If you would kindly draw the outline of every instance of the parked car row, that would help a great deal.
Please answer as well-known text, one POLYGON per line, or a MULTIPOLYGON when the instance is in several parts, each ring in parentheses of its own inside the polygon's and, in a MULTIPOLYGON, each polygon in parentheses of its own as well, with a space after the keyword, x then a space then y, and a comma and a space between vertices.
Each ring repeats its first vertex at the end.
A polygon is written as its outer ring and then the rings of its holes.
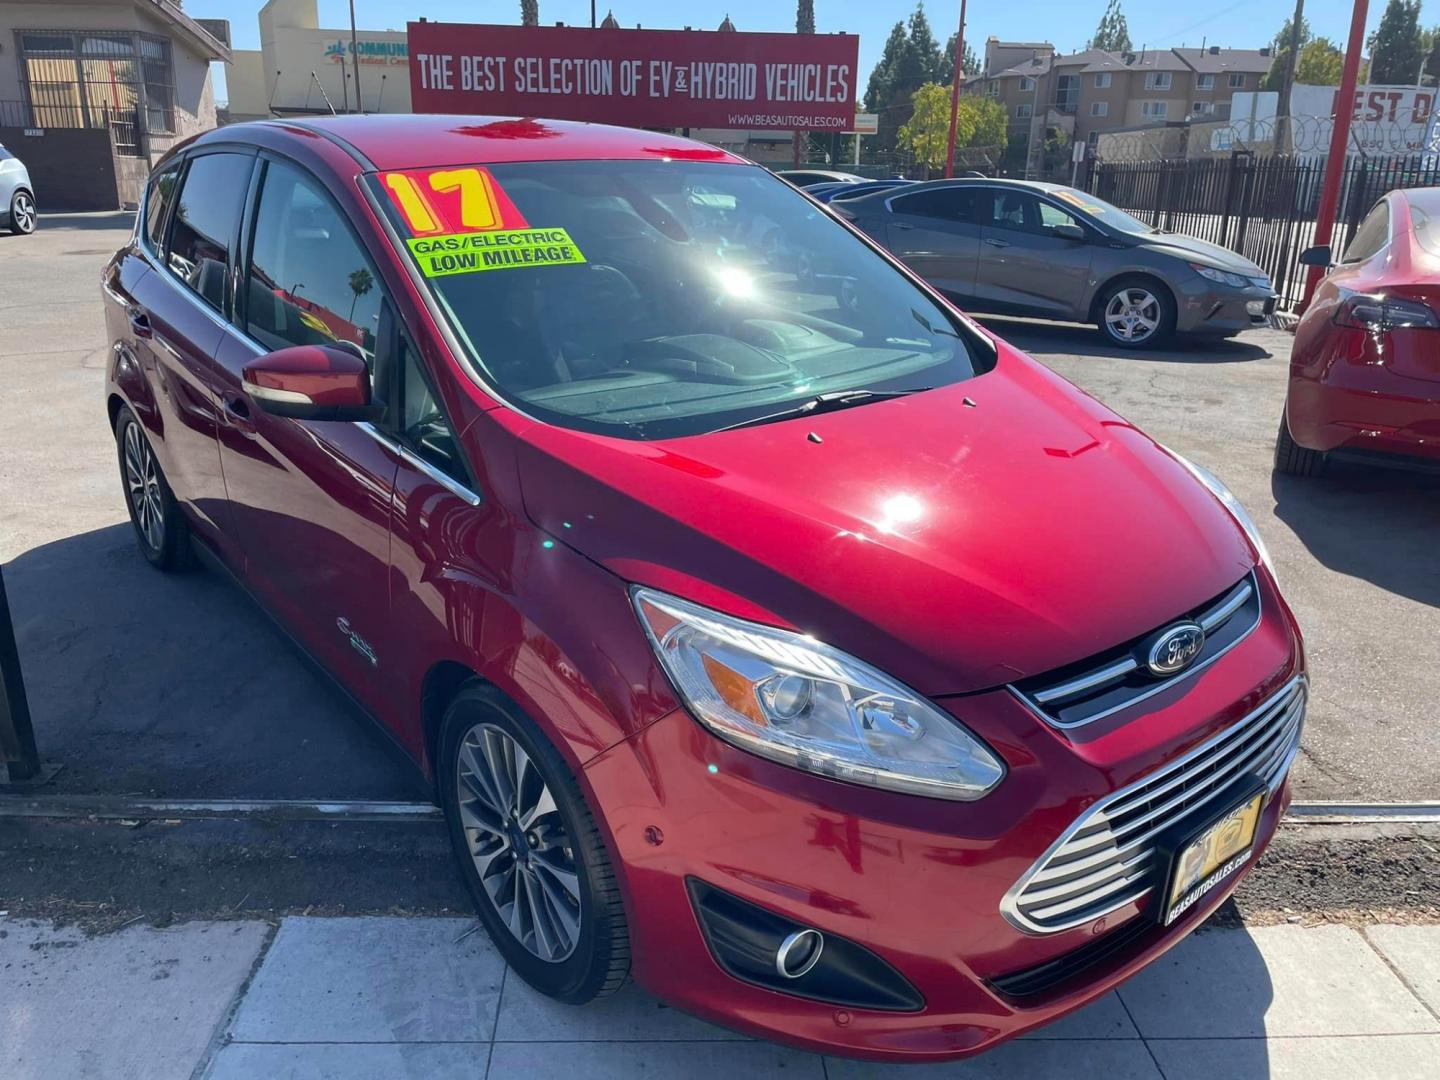
MULTIPOLYGON (((919 275, 759 166, 683 139, 576 124, 421 116, 343 116, 232 125, 183 142, 157 165, 130 241, 102 276, 110 348, 105 397, 134 536, 146 560, 169 571, 200 557, 232 574, 403 748, 433 788, 481 921, 516 974, 549 996, 581 1004, 634 978, 666 1000, 742 1031, 825 1052, 912 1061, 967 1056, 1083 1006, 1160 956, 1222 904, 1270 841, 1287 804, 1306 703, 1305 651, 1254 524, 1223 484, 972 322, 919 275), (802 281, 789 253, 805 254, 811 282, 835 280, 844 303, 802 281)), ((1131 254, 1145 268, 1180 259, 1106 221, 1105 210, 1047 189, 974 183, 921 188, 968 200, 977 244, 1027 237, 1131 254)))
MULTIPOLYGON (((874 185, 852 178, 804 188, 905 262, 916 273, 966 310, 1095 323, 1110 343, 1127 348, 1160 346, 1175 333, 1222 338, 1268 323, 1277 300, 1262 268, 1236 253, 1196 238, 1157 229, 1087 193, 1059 185, 987 178, 874 185)), ((1300 256, 1303 265, 1331 268, 1297 327, 1274 461, 1275 471, 1305 476, 1318 474, 1333 456, 1426 468, 1440 461, 1440 189, 1397 190, 1381 198, 1355 231, 1342 258, 1334 259, 1329 247, 1309 249, 1300 256)), ((855 303, 854 285, 842 267, 825 267, 804 252, 791 256, 804 283, 831 287, 845 307, 855 303)))

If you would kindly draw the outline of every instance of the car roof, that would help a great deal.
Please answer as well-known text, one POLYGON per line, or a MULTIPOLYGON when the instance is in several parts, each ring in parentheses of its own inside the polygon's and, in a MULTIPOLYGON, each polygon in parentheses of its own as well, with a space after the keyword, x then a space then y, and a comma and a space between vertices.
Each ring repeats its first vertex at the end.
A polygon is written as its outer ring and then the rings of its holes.
POLYGON ((287 128, 320 134, 345 143, 368 164, 382 170, 474 164, 568 160, 624 160, 673 159, 748 164, 744 159, 707 144, 666 134, 598 124, 531 118, 425 114, 378 114, 296 118, 226 126, 213 132, 217 140, 236 138, 252 127, 287 128))

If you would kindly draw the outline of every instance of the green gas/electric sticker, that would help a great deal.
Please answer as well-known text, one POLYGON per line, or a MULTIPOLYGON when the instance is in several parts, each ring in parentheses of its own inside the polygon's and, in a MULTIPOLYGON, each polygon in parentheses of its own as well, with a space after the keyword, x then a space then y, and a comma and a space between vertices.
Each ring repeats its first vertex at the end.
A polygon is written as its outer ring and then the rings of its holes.
POLYGON ((586 263, 586 260, 564 228, 524 228, 461 233, 408 239, 407 244, 421 271, 427 278, 500 269, 586 263))

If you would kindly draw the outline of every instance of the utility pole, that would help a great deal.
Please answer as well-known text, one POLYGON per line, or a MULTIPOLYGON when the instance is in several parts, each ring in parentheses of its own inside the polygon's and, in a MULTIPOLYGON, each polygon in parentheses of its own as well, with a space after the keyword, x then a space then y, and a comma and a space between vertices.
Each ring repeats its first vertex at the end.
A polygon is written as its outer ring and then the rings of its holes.
POLYGON ((1301 46, 1301 34, 1304 0, 1297 0, 1292 18, 1291 35, 1279 100, 1277 104, 1276 123, 1274 136, 1276 152, 1284 152, 1287 145, 1288 129, 1290 125, 1292 91, 1296 74, 1301 46))
MULTIPOLYGON (((1315 246, 1328 246, 1332 238, 1354 106, 1354 94, 1364 41, 1364 32, 1369 0, 1354 0, 1352 20, 1334 118, 1313 242, 1315 246)), ((1302 308, 1307 308, 1324 270, 1321 266, 1309 266, 1302 308)))
POLYGON ((954 61, 951 108, 944 176, 950 179, 954 174, 954 160, 957 136, 959 94, 964 76, 963 67, 964 39, 966 16, 966 0, 961 0, 954 61))
POLYGON ((354 0, 350 0, 349 6, 352 50, 351 50, 354 72, 354 77, 356 89, 356 105, 357 111, 363 114, 363 100, 361 94, 360 71, 360 61, 358 49, 354 0))

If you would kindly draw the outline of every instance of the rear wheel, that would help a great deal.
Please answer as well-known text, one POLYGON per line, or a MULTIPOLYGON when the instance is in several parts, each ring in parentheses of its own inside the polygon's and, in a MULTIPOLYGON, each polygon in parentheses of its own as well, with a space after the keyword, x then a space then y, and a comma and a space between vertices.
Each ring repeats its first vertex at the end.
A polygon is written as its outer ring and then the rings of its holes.
POLYGON ((188 568, 192 562, 189 531, 147 437, 134 413, 127 407, 120 410, 115 427, 119 465, 130 518, 141 552, 151 564, 166 572, 188 568))
POLYGON ((1132 278, 1116 282, 1107 287, 1099 303, 1098 327, 1107 340, 1122 347, 1135 348, 1162 344, 1173 335, 1176 318, 1175 304, 1167 289, 1148 279, 1132 278))
POLYGON ((567 1003, 581 1004, 620 988, 629 970, 629 933, 614 871, 597 825, 568 766, 537 726, 497 690, 475 682, 459 692, 446 711, 437 758, 442 802, 461 871, 487 931, 511 967, 535 989, 567 1003))
POLYGON ((1288 430, 1288 414, 1282 412, 1274 455, 1274 471, 1282 474, 1306 477, 1317 476, 1325 470, 1327 463, 1327 455, 1323 452, 1314 450, 1301 446, 1294 441, 1288 430))
POLYGON ((22 235, 32 233, 36 227, 37 213, 33 196, 27 191, 20 189, 13 194, 9 209, 9 228, 13 233, 22 235))

